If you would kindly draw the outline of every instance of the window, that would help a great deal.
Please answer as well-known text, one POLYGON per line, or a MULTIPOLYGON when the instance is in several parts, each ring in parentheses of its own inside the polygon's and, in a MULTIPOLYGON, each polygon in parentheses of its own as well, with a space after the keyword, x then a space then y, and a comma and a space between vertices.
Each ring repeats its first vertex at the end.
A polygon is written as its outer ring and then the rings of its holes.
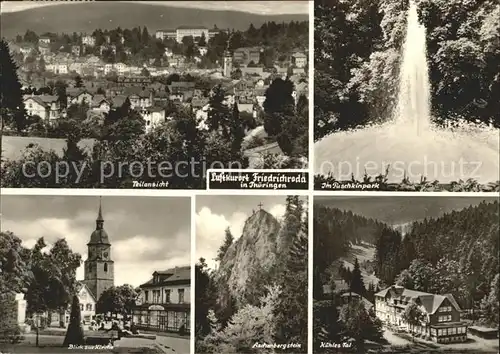
POLYGON ((444 316, 439 316, 438 318, 438 322, 447 322, 452 320, 451 315, 442 315, 444 316))
POLYGON ((84 305, 82 304, 80 304, 80 310, 83 311, 84 311, 84 305))
POLYGON ((457 334, 457 328, 450 328, 449 331, 451 333, 448 333, 454 335, 457 334))
POLYGON ((180 304, 183 304, 184 302, 184 289, 178 289, 179 301, 180 304))
POLYGON ((171 298, 171 290, 169 289, 165 289, 165 303, 170 303, 171 301, 170 296, 171 298))
POLYGON ((442 336, 443 334, 443 330, 442 329, 438 329, 438 336, 442 336))
POLYGON ((452 310, 451 306, 444 306, 439 308, 439 312, 451 312, 452 310))
POLYGON ((145 291, 145 302, 148 302, 149 300, 149 291, 145 291))
POLYGON ((86 307, 87 312, 88 311, 92 311, 92 304, 87 304, 86 307))
POLYGON ((107 272, 108 270, 108 265, 106 262, 104 265, 104 272, 107 272))

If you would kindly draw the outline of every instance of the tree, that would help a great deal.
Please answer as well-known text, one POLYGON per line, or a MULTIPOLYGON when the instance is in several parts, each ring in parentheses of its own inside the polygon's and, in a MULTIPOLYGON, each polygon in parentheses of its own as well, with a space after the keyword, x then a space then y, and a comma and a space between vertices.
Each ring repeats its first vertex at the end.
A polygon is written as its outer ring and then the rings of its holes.
POLYGON ((59 104, 62 108, 66 108, 67 106, 67 85, 64 81, 60 80, 59 80, 55 82, 54 87, 54 94, 57 95, 59 104))
POLYGON ((127 284, 116 286, 106 289, 101 295, 96 305, 96 312, 100 314, 122 315, 124 324, 132 314, 132 312, 136 305, 138 294, 135 288, 127 284))
POLYGON ((80 88, 83 87, 83 81, 80 75, 77 75, 74 80, 75 80, 75 86, 76 88, 80 88))
POLYGON ((198 46, 201 47, 205 47, 207 44, 205 33, 206 32, 203 32, 198 42, 198 46))
POLYGON ((224 242, 220 247, 217 253, 216 261, 220 261, 219 262, 223 260, 226 253, 233 243, 234 239, 229 227, 225 229, 225 237, 224 242))
POLYGON ((22 97, 22 87, 17 74, 17 67, 11 55, 9 47, 6 41, 2 40, 0 42, 0 80, 2 83, 0 86, 0 92, 1 132, 3 136, 4 125, 12 125, 19 133, 26 127, 26 116, 25 109, 22 97))
POLYGON ((69 247, 65 239, 60 239, 55 242, 51 249, 47 252, 42 250, 47 246, 44 239, 40 238, 31 251, 30 262, 30 268, 34 278, 30 282, 25 298, 28 304, 27 309, 28 314, 34 314, 46 311, 65 311, 69 305, 72 297, 76 292, 78 285, 76 278, 76 270, 80 267, 81 261, 81 255, 72 251, 69 247))
MULTIPOLYGON (((280 295, 280 289, 277 287, 269 287, 267 290, 267 295, 261 298, 260 302, 257 306, 251 305, 247 305, 238 310, 232 317, 228 324, 224 329, 220 329, 216 324, 216 320, 210 321, 213 325, 211 332, 203 339, 203 346, 206 352, 217 353, 235 353, 239 352, 252 353, 263 353, 263 349, 259 348, 255 348, 254 343, 272 343, 275 330, 274 326, 275 320, 273 312, 274 306, 280 295)), ((216 318, 212 313, 208 318, 216 318)))
POLYGON ((341 307, 339 318, 343 325, 344 329, 343 336, 354 339, 355 349, 359 352, 365 352, 365 340, 378 341, 382 341, 382 323, 374 314, 366 309, 364 303, 361 301, 353 301, 341 307))
POLYGON ((210 310, 215 304, 215 300, 213 296, 212 281, 211 275, 204 258, 200 258, 195 267, 195 287, 196 291, 195 302, 195 321, 196 325, 195 334, 197 339, 202 338, 208 334, 211 330, 208 315, 210 310))
POLYGON ((245 134, 242 122, 240 118, 240 114, 238 106, 236 101, 233 106, 232 115, 230 124, 231 138, 232 136, 231 149, 232 153, 235 160, 240 157, 241 151, 241 147, 245 134))
MULTIPOLYGON (((276 320, 276 333, 274 337, 276 343, 296 343, 301 344, 301 348, 307 347, 308 329, 308 275, 308 251, 307 228, 307 221, 303 229, 295 235, 288 257, 286 258, 285 269, 280 278, 280 283, 281 294, 274 309, 274 313, 276 320)), ((296 352, 296 347, 292 351, 296 352)))
POLYGON ((481 303, 481 308, 483 311, 486 323, 489 325, 494 326, 498 325, 499 319, 499 296, 500 292, 499 287, 499 279, 500 275, 497 273, 492 281, 491 286, 490 293, 485 297, 483 299, 481 303))
POLYGON ((403 313, 402 318, 409 326, 410 332, 414 341, 414 330, 416 326, 420 326, 425 319, 425 315, 420 308, 421 307, 414 302, 410 302, 406 307, 403 313))
POLYGON ((63 343, 63 347, 77 346, 85 344, 83 329, 81 323, 81 314, 79 300, 78 296, 74 294, 73 298, 70 317, 70 322, 63 343))
POLYGON ((46 71, 46 64, 43 56, 41 56, 38 62, 37 69, 40 73, 42 73, 46 71))
POLYGON ((359 263, 357 258, 355 258, 354 268, 351 277, 350 286, 350 290, 362 296, 364 296, 366 292, 366 290, 361 272, 359 263))
POLYGON ((396 279, 396 284, 404 287, 418 291, 429 292, 439 291, 439 289, 434 289, 434 283, 436 271, 432 265, 427 262, 417 259, 418 260, 413 260, 409 268, 404 270, 400 273, 396 279))

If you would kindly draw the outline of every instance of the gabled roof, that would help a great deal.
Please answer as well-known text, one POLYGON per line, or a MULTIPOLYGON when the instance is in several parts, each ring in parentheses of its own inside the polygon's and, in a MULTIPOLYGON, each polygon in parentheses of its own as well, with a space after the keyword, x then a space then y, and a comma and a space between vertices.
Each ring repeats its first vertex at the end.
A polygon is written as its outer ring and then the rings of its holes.
POLYGON ((87 291, 95 302, 97 302, 96 296, 93 293, 90 289, 86 284, 84 281, 79 281, 78 283, 80 286, 79 293, 83 290, 87 291))
POLYGON ((460 307, 454 298, 452 294, 446 294, 442 295, 434 294, 418 291, 407 289, 403 287, 397 286, 392 286, 375 294, 376 297, 381 297, 386 298, 388 295, 393 298, 407 302, 411 300, 419 302, 425 309, 428 314, 434 314, 446 299, 448 299, 453 307, 458 311, 460 311, 460 307))
POLYGON ((138 87, 134 86, 135 87, 128 87, 124 89, 124 94, 130 96, 136 95, 141 98, 149 98, 151 93, 151 91, 146 89, 147 90, 143 90, 142 87, 138 87))
POLYGON ((147 282, 139 286, 141 287, 158 286, 164 285, 175 284, 181 282, 190 282, 191 278, 191 266, 182 266, 168 269, 163 271, 155 271, 152 278, 147 282), (156 283, 154 281, 154 276, 160 276, 160 281, 156 283))
POLYGON ((124 104, 127 99, 127 96, 121 95, 116 95, 118 96, 114 96, 111 100, 112 106, 116 107, 120 107, 124 104))
POLYGON ((67 96, 72 97, 77 97, 81 95, 82 94, 86 93, 90 95, 94 95, 85 88, 67 88, 66 92, 67 96))
POLYGON ((48 108, 51 103, 59 101, 58 100, 58 96, 54 95, 36 95, 32 96, 27 94, 24 98, 25 101, 31 99, 41 105, 48 108))

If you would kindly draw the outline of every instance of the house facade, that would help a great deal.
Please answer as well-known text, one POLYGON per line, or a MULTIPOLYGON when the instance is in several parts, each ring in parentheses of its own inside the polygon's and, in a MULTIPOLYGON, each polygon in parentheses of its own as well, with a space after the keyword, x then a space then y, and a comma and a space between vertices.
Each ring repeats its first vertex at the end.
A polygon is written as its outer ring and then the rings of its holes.
MULTIPOLYGON (((95 319, 96 313, 96 305, 97 301, 95 297, 90 290, 83 282, 79 282, 79 289, 77 295, 79 300, 81 315, 81 319, 83 324, 88 324, 95 319)), ((67 327, 70 321, 71 305, 69 305, 67 310, 60 313, 56 312, 52 312, 45 314, 48 318, 48 325, 54 327, 67 327)))
POLYGON ((385 325, 400 328, 439 343, 465 342, 467 338, 468 324, 460 320, 460 308, 454 297, 450 294, 440 295, 411 290, 398 286, 392 286, 375 294, 375 311, 376 315, 385 325), (422 313, 422 317, 420 321, 420 325, 412 326, 404 320, 404 315, 406 307, 413 303, 416 304, 422 313))
POLYGON ((59 101, 57 96, 51 95, 40 95, 24 97, 24 103, 28 116, 39 116, 44 120, 50 122, 55 121, 60 118, 61 114, 61 109, 59 101))
POLYGON ((68 106, 74 104, 84 104, 84 103, 89 105, 92 103, 93 99, 93 94, 83 89, 79 89, 77 88, 75 89, 67 89, 67 102, 68 106))
POLYGON ((292 64, 296 66, 298 68, 304 68, 307 64, 307 56, 303 53, 299 52, 292 54, 292 64))
POLYGON ((147 134, 157 126, 164 122, 166 118, 165 109, 158 107, 150 107, 139 110, 141 115, 145 121, 145 130, 147 134))
POLYGON ((191 36, 194 39, 200 38, 204 35, 207 41, 209 38, 209 32, 208 28, 200 26, 181 26, 176 29, 176 39, 178 43, 182 43, 183 38, 191 36))
POLYGON ((154 272, 151 279, 140 286, 141 291, 137 305, 133 312, 133 322, 139 329, 162 332, 179 332, 190 333, 190 296, 191 272, 189 266, 169 269, 165 271, 158 271, 154 272))

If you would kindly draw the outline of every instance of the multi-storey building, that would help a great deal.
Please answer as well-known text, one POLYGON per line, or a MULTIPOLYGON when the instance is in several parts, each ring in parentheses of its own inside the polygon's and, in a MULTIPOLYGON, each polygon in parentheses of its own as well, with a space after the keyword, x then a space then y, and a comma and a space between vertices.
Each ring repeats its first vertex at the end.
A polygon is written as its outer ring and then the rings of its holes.
POLYGON ((82 88, 69 88, 66 90, 67 96, 67 104, 68 106, 74 104, 85 104, 89 105, 92 103, 93 99, 93 94, 82 88))
POLYGON ((460 308, 452 294, 439 295, 412 290, 397 286, 392 286, 375 294, 375 308, 376 316, 386 325, 403 329, 423 336, 438 343, 463 342, 467 340, 467 335, 468 325, 460 320, 460 308), (417 305, 422 315, 419 321, 419 325, 411 325, 404 320, 404 314, 407 307, 413 303, 417 305))
POLYGON ((95 42, 95 37, 94 37, 90 35, 86 35, 82 37, 82 44, 89 46, 94 46, 96 41, 95 42))
POLYGON ((291 58, 292 64, 298 68, 304 68, 307 64, 307 57, 304 53, 298 52, 297 52, 293 54, 291 58))
POLYGON ((208 41, 209 37, 209 32, 208 28, 201 26, 181 26, 176 29, 176 38, 177 42, 182 43, 183 38, 191 36, 194 40, 201 38, 203 35, 208 41))
POLYGON ((34 95, 30 96, 24 96, 24 103, 28 116, 39 116, 43 120, 50 123, 55 121, 60 118, 61 114, 61 110, 60 103, 57 96, 53 95, 34 95))
POLYGON ((250 63, 258 64, 260 60, 261 52, 261 48, 257 47, 246 47, 242 48, 239 48, 235 50, 234 49, 233 58, 234 62, 240 64, 247 65, 250 63))
POLYGON ((140 286, 141 292, 139 296, 138 304, 133 312, 133 322, 140 329, 156 331, 189 333, 190 329, 190 287, 191 281, 190 276, 191 272, 189 266, 177 267, 163 271, 155 271, 150 280, 140 286))
POLYGON ((164 29, 162 30, 160 30, 156 31, 155 36, 158 39, 164 40, 165 39, 177 39, 176 29, 164 29))
POLYGON ((175 29, 165 29, 156 31, 155 36, 158 39, 164 40, 165 39, 175 39, 177 42, 182 43, 183 38, 191 36, 196 40, 200 38, 204 35, 207 41, 221 31, 215 28, 209 30, 208 28, 201 26, 180 26, 175 29))

